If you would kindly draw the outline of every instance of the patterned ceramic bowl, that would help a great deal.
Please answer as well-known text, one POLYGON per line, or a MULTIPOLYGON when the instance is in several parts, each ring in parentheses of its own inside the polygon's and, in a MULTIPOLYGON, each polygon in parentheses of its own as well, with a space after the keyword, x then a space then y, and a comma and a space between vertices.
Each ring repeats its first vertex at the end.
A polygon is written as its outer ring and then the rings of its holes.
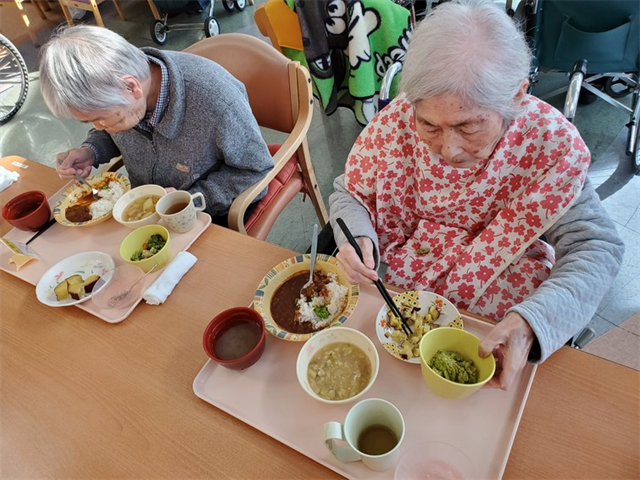
MULTIPOLYGON (((410 310, 423 317, 432 312, 430 319, 436 327, 454 327, 463 330, 463 324, 459 312, 455 306, 445 298, 432 292, 420 291, 408 291, 394 296, 393 300, 405 314, 410 310)), ((385 303, 378 313, 376 320, 376 331, 378 338, 384 349, 396 358, 409 363, 420 364, 420 358, 418 348, 421 337, 415 337, 415 342, 411 342, 413 347, 411 351, 416 351, 416 355, 406 355, 403 343, 393 339, 394 331, 399 330, 390 323, 388 307, 385 303)))
MULTIPOLYGON (((66 217, 66 210, 77 203, 80 199, 88 193, 88 188, 82 185, 75 183, 61 195, 53 209, 53 216, 59 224, 69 227, 86 227, 95 225, 103 222, 112 217, 112 209, 119 197, 115 198, 111 201, 111 207, 106 210, 104 214, 87 221, 77 222, 71 222, 66 217)), ((88 178, 87 182, 99 190, 101 190, 108 186, 111 182, 117 182, 122 188, 123 193, 129 191, 131 187, 127 176, 116 172, 105 172, 88 178)))
POLYGON ((62 296, 56 290, 63 281, 68 280, 73 283, 80 283, 84 281, 90 281, 90 277, 98 277, 108 281, 112 276, 115 263, 112 257, 106 253, 97 251, 76 254, 62 260, 45 272, 36 286, 36 296, 41 303, 53 307, 60 307, 74 305, 87 301, 92 297, 93 288, 83 288, 80 298, 74 298, 66 292, 63 299, 58 297, 62 296), (78 282, 69 279, 74 277, 81 282, 78 282))
MULTIPOLYGON (((318 332, 306 333, 294 333, 286 330, 275 321, 271 313, 272 300, 278 288, 294 275, 309 270, 310 266, 310 255, 299 255, 282 262, 269 271, 261 281, 256 291, 253 304, 254 309, 262 315, 268 332, 280 339, 291 341, 305 341, 318 332)), ((315 270, 320 269, 325 273, 336 273, 338 283, 347 287, 347 296, 345 305, 341 313, 335 316, 327 328, 344 324, 355 309, 359 295, 359 287, 349 283, 335 258, 327 255, 318 254, 316 258, 315 270)))

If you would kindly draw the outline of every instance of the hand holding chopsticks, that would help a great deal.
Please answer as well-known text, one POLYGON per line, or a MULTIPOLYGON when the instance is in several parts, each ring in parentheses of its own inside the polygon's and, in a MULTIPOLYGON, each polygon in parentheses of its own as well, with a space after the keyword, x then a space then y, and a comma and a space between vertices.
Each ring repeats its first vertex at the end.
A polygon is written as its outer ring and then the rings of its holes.
MULTIPOLYGON (((401 320, 403 329, 406 335, 411 335, 412 331, 406 322, 400 310, 394 302, 386 288, 380 279, 373 282, 387 304, 391 312, 401 320)), ((358 244, 348 228, 342 219, 338 218, 336 221, 346 237, 351 246, 353 247, 361 261, 363 260, 362 252, 358 244)))

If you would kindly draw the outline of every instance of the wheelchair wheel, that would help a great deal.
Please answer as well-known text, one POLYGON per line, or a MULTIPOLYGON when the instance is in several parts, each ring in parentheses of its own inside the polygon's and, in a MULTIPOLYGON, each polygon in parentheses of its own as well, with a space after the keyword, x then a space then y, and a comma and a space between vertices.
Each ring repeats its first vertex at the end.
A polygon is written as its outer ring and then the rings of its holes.
POLYGON ((0 34, 0 125, 9 121, 19 110, 23 105, 26 99, 29 85, 28 70, 24 61, 21 55, 11 42, 5 37, 0 34))
POLYGON ((603 84, 603 88, 605 93, 609 96, 613 98, 620 98, 624 97, 633 92, 634 88, 625 81, 619 77, 609 76, 604 79, 603 84))
POLYGON ((151 37, 153 41, 160 45, 165 45, 167 38, 167 34, 168 28, 163 21, 157 20, 152 23, 150 29, 151 37))
POLYGON ((229 11, 227 12, 232 12, 234 9, 234 0, 222 0, 222 4, 225 10, 229 11))
POLYGON ((216 36, 220 34, 220 27, 219 22, 212 16, 208 16, 204 23, 204 28, 206 37, 211 37, 216 36))
POLYGON ((234 4, 235 8, 239 11, 243 11, 245 9, 246 5, 246 0, 234 0, 234 4))

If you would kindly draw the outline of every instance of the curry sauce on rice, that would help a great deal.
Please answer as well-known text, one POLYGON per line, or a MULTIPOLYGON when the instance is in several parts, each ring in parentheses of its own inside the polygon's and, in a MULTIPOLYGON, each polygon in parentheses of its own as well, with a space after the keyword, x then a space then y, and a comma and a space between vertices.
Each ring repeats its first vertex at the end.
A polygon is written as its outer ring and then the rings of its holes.
POLYGON ((65 216, 68 221, 76 223, 88 221, 104 216, 111 212, 116 202, 125 192, 123 186, 115 179, 107 178, 92 186, 98 190, 99 200, 95 199, 92 194, 84 189, 75 194, 65 212, 65 216))
POLYGON ((282 328, 292 333, 310 333, 318 331, 328 326, 343 311, 347 301, 348 288, 340 284, 335 273, 325 273, 318 270, 314 271, 312 284, 301 292, 302 288, 309 278, 309 269, 298 273, 287 279, 274 293, 270 307, 272 317, 282 328))

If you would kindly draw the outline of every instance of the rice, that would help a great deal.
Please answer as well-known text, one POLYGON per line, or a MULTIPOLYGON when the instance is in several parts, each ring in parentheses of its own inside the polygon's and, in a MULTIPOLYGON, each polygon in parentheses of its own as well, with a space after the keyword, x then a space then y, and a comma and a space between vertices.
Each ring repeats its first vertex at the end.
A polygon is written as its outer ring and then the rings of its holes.
POLYGON ((125 193, 123 188, 119 182, 115 181, 111 181, 108 185, 108 188, 100 190, 98 194, 101 198, 90 205, 91 214, 93 219, 99 218, 111 212, 117 200, 125 193))
POLYGON ((317 329, 323 328, 332 322, 338 314, 342 312, 346 304, 347 298, 348 288, 337 281, 337 276, 334 272, 325 274, 331 281, 325 285, 329 293, 328 298, 324 296, 315 296, 307 301, 304 295, 301 295, 298 304, 299 322, 309 322, 317 329), (314 309, 325 306, 329 312, 329 316, 323 319, 318 316, 314 309))

